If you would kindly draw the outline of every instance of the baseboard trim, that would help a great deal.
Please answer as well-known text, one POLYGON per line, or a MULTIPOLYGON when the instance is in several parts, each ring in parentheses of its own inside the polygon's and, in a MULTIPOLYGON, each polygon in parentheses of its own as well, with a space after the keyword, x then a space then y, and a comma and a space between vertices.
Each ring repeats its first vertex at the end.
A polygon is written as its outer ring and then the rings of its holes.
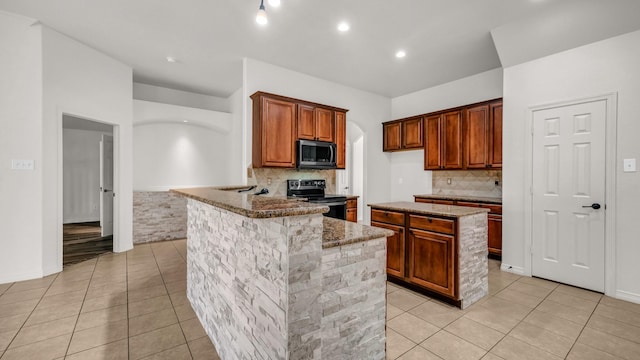
POLYGON ((3 274, 0 278, 0 284, 2 284, 20 281, 36 279, 44 277, 42 270, 35 270, 37 271, 32 271, 16 274, 3 274))
POLYGON ((640 294, 637 294, 625 291, 620 290, 616 290, 616 298, 627 301, 640 304, 640 294))
POLYGON ((525 275, 525 272, 523 267, 519 267, 507 264, 506 264, 503 262, 500 267, 501 271, 512 273, 519 275, 525 275))

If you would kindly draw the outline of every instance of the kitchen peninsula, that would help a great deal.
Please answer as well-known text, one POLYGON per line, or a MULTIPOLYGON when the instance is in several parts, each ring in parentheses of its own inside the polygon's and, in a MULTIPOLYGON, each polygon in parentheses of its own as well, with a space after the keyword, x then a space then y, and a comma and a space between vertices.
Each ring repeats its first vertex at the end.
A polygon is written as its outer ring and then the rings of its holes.
POLYGON ((263 197, 236 192, 241 187, 180 189, 173 191, 188 198, 187 295, 200 321, 223 359, 303 359, 356 358, 385 359, 386 255, 386 239, 390 231, 324 217, 322 213, 329 211, 326 206, 278 197, 263 197))
POLYGON ((390 280, 406 286, 444 298, 464 309, 488 294, 487 223, 488 209, 480 208, 412 202, 390 202, 392 203, 369 204, 371 208, 371 226, 389 229, 395 233, 387 239, 387 273, 390 280))

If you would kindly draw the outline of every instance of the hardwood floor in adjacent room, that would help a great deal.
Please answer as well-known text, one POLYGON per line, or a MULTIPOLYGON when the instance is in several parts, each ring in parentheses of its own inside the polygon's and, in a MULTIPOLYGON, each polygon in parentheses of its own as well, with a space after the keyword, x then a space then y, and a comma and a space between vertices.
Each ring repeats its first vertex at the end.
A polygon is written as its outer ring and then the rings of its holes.
POLYGON ((85 223, 63 224, 63 265, 73 264, 97 257, 98 255, 111 252, 113 248, 113 235, 101 237, 101 228, 99 222, 87 222, 85 223))

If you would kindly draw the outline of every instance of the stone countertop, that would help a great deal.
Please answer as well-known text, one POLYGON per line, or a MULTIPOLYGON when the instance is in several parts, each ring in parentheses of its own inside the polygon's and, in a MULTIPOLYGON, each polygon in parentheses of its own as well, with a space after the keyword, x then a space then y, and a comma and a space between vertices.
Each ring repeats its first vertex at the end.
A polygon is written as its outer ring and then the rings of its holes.
POLYGON ((432 215, 458 218, 465 216, 483 213, 488 213, 489 209, 470 207, 424 203, 408 202, 387 202, 389 203, 367 204, 373 209, 396 211, 402 212, 407 211, 414 213, 426 215, 432 215))
POLYGON ((253 195, 257 190, 255 189, 245 193, 239 193, 235 190, 247 188, 249 186, 226 186, 224 187, 209 187, 178 189, 172 189, 171 191, 189 198, 233 212, 249 218, 266 218, 295 216, 313 214, 320 214, 330 211, 327 206, 319 204, 315 204, 273 196, 253 195))
POLYGON ((347 200, 356 200, 360 197, 357 195, 346 195, 347 200))
POLYGON ((323 249, 361 242, 374 239, 387 237, 393 235, 393 232, 389 230, 375 227, 368 226, 342 220, 326 217, 323 218, 323 249))
POLYGON ((414 198, 420 198, 438 200, 451 200, 475 202, 482 203, 495 204, 502 205, 502 198, 496 197, 485 197, 462 195, 456 195, 434 194, 425 194, 423 195, 414 195, 414 198))

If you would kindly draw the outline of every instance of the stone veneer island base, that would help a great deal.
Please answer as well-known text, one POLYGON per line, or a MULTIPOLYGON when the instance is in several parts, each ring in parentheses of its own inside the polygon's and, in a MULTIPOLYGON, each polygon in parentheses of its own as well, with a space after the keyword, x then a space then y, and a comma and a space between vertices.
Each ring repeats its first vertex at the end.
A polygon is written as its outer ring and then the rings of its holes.
POLYGON ((386 256, 386 238, 391 232, 324 217, 326 207, 303 202, 246 195, 208 188, 175 190, 188 198, 187 295, 198 317, 222 359, 385 359, 386 256))

